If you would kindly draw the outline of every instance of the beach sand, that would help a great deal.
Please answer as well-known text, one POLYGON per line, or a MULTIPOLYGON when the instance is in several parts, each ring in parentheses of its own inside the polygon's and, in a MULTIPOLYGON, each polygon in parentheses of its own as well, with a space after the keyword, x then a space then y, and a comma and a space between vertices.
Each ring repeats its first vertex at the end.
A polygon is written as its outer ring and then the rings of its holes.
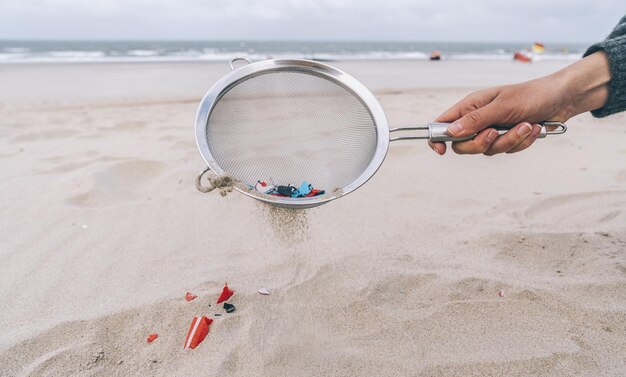
MULTIPOLYGON (((0 240, 0 376, 382 376, 623 376, 626 372, 626 118, 621 115, 598 121, 586 113, 569 121, 568 134, 538 141, 527 153, 494 156, 436 156, 424 142, 393 142, 382 168, 365 186, 345 197, 320 207, 296 213, 269 207, 236 192, 223 197, 216 192, 203 194, 195 190, 194 179, 205 167, 195 145, 193 126, 197 102, 214 81, 229 70, 226 63, 174 63, 166 64, 0 65, 0 240), (194 350, 182 350, 187 331, 194 315, 206 315, 215 320, 206 339, 194 350), (237 292, 230 301, 238 310, 228 315, 215 302, 225 281, 237 292), (199 296, 193 302, 184 301, 187 290, 199 296), (145 338, 156 332, 160 337, 149 345, 145 338), (257 293, 262 286, 271 290, 269 297, 257 293)), ((336 64, 370 86, 384 107, 392 127, 425 124, 473 89, 541 76, 565 65, 561 62, 540 62, 526 65, 504 62, 361 61, 336 64)))

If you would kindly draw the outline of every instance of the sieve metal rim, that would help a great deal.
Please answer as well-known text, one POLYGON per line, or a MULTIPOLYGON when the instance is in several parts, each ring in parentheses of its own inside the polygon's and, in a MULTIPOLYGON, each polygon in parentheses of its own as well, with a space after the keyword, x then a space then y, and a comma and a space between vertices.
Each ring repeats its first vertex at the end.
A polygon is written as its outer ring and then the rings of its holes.
POLYGON ((336 68, 326 64, 315 61, 300 59, 271 59, 248 64, 233 70, 217 81, 207 92, 200 102, 195 121, 195 131, 196 143, 200 153, 209 168, 217 175, 222 175, 226 173, 217 163, 208 145, 206 129, 211 112, 222 96, 239 83, 259 75, 274 72, 284 71, 308 73, 328 80, 339 85, 353 94, 363 105, 373 119, 376 129, 376 147, 373 156, 365 170, 353 181, 342 188, 342 192, 336 195, 329 193, 322 196, 306 198, 261 197, 236 187, 237 191, 253 198, 273 205, 290 208, 308 208, 320 205, 346 195, 363 185, 372 177, 383 163, 389 147, 389 128, 387 119, 382 107, 371 91, 355 78, 336 68))

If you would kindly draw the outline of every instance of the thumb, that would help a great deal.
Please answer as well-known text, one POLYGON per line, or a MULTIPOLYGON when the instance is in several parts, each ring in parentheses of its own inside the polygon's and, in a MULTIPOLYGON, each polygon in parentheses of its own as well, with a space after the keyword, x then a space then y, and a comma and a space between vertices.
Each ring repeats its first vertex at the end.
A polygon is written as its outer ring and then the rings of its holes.
POLYGON ((466 114, 458 120, 448 126, 447 131, 450 136, 457 137, 469 136, 469 135, 477 133, 490 126, 497 123, 501 118, 500 114, 501 110, 499 106, 490 103, 485 106, 474 110, 466 114))

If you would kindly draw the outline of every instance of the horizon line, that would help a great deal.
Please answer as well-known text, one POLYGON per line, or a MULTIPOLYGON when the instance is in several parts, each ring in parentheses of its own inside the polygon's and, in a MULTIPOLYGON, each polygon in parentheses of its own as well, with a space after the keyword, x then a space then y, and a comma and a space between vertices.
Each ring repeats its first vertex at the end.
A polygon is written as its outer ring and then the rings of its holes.
POLYGON ((478 41, 458 40, 420 40, 398 39, 339 39, 335 40, 327 39, 249 39, 245 38, 239 39, 170 39, 166 38, 162 39, 152 38, 125 39, 107 38, 7 38, 0 38, 0 42, 256 42, 254 43, 263 42, 304 42, 327 43, 369 43, 373 42, 380 43, 468 43, 488 43, 492 44, 505 43, 533 43, 537 42, 545 44, 591 44, 596 43, 593 41, 568 41, 546 40, 489 40, 478 41))

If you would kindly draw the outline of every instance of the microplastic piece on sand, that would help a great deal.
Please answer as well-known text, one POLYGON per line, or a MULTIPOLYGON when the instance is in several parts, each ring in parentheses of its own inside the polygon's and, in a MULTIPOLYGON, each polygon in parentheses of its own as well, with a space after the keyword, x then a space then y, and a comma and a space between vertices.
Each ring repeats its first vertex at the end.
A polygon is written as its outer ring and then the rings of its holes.
POLYGON ((236 309, 234 305, 228 303, 224 303, 223 307, 224 309, 227 313, 231 313, 235 311, 236 309))
POLYGON ((158 338, 158 334, 154 333, 153 334, 149 334, 147 338, 147 342, 150 343, 151 343, 158 338))
POLYGON ((260 288, 258 292, 262 295, 270 295, 271 293, 268 289, 264 288, 260 288))
POLYGON ((184 349, 195 349, 205 338, 209 332, 209 328, 213 320, 203 316, 201 317, 194 317, 190 326, 185 342, 184 349))
POLYGON ((234 291, 229 289, 227 285, 227 283, 225 283, 223 290, 217 301, 218 304, 228 300, 235 292, 234 291))
POLYGON ((504 291, 500 289, 500 290, 497 291, 498 296, 502 298, 506 297, 505 296, 505 295, 504 291))
POLYGON ((195 299, 196 297, 197 299, 197 295, 193 294, 189 292, 187 292, 185 296, 186 301, 191 301, 195 299))

